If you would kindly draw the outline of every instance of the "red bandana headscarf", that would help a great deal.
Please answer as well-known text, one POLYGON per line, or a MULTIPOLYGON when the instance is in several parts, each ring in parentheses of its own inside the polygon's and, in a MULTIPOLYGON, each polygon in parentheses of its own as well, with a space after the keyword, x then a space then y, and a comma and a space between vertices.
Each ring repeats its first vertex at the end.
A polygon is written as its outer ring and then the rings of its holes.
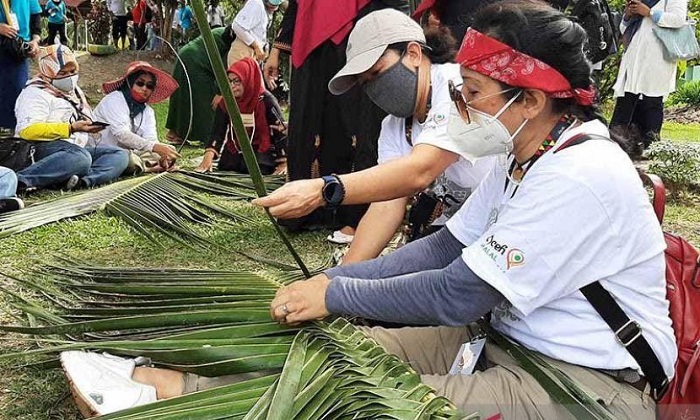
MULTIPOLYGON (((254 59, 247 57, 234 63, 229 67, 228 72, 237 75, 244 87, 244 92, 242 98, 236 98, 237 104, 241 113, 246 114, 254 113, 255 123, 255 128, 252 143, 258 152, 265 153, 271 148, 270 131, 266 117, 267 111, 263 99, 265 88, 263 84, 261 71, 254 59)), ((236 145, 227 140, 226 144, 230 151, 237 154, 236 145)), ((223 100, 220 105, 225 109, 225 104, 223 100)))
POLYGON ((511 86, 526 89, 538 89, 555 98, 574 98, 579 105, 589 106, 594 103, 596 96, 596 91, 593 85, 585 89, 573 88, 568 80, 555 69, 538 59, 518 51, 499 41, 470 28, 466 34, 456 59, 459 64, 467 68, 511 86))

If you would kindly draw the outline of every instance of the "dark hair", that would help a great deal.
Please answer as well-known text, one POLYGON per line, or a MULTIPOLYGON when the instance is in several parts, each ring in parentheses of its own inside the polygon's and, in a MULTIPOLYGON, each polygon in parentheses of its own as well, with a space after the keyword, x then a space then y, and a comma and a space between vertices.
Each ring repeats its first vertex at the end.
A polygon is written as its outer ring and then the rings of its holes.
MULTIPOLYGON (((422 53, 434 64, 441 64, 454 62, 455 57, 459 46, 457 41, 447 27, 442 26, 437 28, 424 28, 424 32, 426 40, 426 44, 422 46, 422 53)), ((401 42, 389 45, 386 49, 392 49, 398 51, 401 55, 406 49, 409 42, 401 42)))
MULTIPOLYGON (((523 53, 538 59, 554 68, 566 78, 573 88, 587 88, 594 84, 591 76, 592 68, 583 48, 587 40, 587 35, 584 29, 561 12, 543 2, 536 0, 502 0, 480 9, 474 17, 472 28, 500 41, 523 53)), ((569 113, 584 121, 596 119, 605 121, 597 106, 579 106, 572 97, 564 99, 553 99, 553 110, 558 113, 569 113)), ((627 146, 624 140, 611 133, 611 137, 627 151, 627 146)), ((508 92, 510 97, 517 94, 517 90, 508 92)))

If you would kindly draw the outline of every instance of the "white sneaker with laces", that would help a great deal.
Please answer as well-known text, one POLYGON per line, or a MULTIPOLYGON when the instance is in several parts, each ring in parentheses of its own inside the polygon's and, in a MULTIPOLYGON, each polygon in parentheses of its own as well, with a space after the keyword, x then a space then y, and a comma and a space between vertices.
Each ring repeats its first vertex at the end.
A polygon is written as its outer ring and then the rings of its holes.
POLYGON ((114 356, 107 353, 100 353, 77 351, 61 352, 60 358, 62 365, 79 408, 86 417, 97 415, 103 415, 157 401, 156 389, 152 386, 142 384, 131 379, 135 366, 135 360, 114 356))

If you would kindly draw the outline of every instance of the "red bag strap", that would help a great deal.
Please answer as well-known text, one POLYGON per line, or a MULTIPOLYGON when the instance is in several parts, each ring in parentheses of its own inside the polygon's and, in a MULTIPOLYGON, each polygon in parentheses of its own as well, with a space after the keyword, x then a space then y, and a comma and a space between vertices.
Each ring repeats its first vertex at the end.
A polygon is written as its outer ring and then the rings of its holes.
POLYGON ((653 187, 653 195, 652 202, 655 213, 660 224, 662 225, 665 211, 666 195, 665 187, 660 177, 653 174, 648 174, 639 168, 638 172, 644 184, 653 187))

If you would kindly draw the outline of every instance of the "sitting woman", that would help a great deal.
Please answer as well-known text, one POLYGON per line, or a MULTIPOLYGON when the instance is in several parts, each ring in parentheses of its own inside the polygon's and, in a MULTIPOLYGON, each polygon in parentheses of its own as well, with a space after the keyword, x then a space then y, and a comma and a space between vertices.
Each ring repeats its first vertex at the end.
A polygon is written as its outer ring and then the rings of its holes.
POLYGON ((103 91, 106 95, 95 108, 94 114, 96 119, 109 125, 101 134, 100 138, 90 140, 92 145, 103 145, 116 146, 130 151, 130 161, 126 173, 157 172, 169 169, 179 156, 174 147, 159 143, 156 126, 155 111, 148 105, 166 100, 178 87, 177 82, 168 74, 142 61, 131 62, 122 78, 102 84, 103 91))
MULTIPOLYGON (((360 263, 333 268, 306 281, 298 281, 280 289, 270 307, 273 319, 292 324, 339 314, 402 323, 444 326, 394 329, 374 328, 364 330, 389 351, 413 365, 423 381, 468 413, 476 411, 483 418, 526 419, 576 419, 509 353, 489 339, 485 346, 485 362, 478 372, 448 372, 463 359, 462 345, 474 339, 472 323, 491 311, 491 329, 517 342, 576 383, 616 419, 655 419, 655 407, 673 373, 677 352, 666 296, 664 239, 646 192, 630 159, 594 112, 590 64, 584 55, 585 31, 562 13, 536 0, 505 0, 486 7, 477 14, 457 57, 463 79, 462 90, 450 89, 455 102, 451 109, 445 146, 465 157, 483 157, 508 151, 509 156, 499 155, 484 181, 441 231, 406 245, 388 256, 360 263), (582 293, 590 286, 608 291, 625 314, 635 320, 617 336, 582 293), (647 346, 654 354, 650 371, 646 362, 639 364, 622 343, 647 346)), ((222 384, 220 380, 154 368, 137 368, 129 378, 161 398, 222 384)), ((385 199, 401 197, 400 191, 384 191, 385 199)), ((75 363, 76 370, 87 365, 75 363)))
MULTIPOLYGON (((263 87, 261 72, 256 62, 249 56, 230 66, 228 70, 230 85, 249 135, 252 139, 252 144, 261 172, 265 175, 286 173, 286 130, 283 114, 275 97, 263 87)), ((216 115, 214 125, 201 163, 195 170, 199 172, 208 172, 212 170, 215 157, 219 159, 217 169, 223 171, 233 171, 243 173, 248 173, 239 144, 223 101, 219 98, 214 101, 216 115)))
POLYGON ((506 0, 487 7, 478 14, 466 35, 457 59, 464 81, 461 91, 451 89, 455 103, 449 119, 450 142, 443 145, 466 157, 488 156, 507 149, 510 154, 498 159, 488 176, 443 230, 408 245, 383 258, 337 268, 280 289, 270 306, 274 319, 292 324, 338 314, 401 323, 450 326, 367 330, 384 348, 412 364, 424 381, 467 412, 476 411, 485 418, 573 418, 513 356, 489 340, 485 346, 486 367, 476 374, 448 374, 453 360, 461 360, 460 346, 475 338, 467 326, 491 311, 491 328, 518 343, 575 381, 617 419, 655 419, 655 406, 673 376, 677 350, 666 298, 664 239, 646 193, 630 159, 594 113, 590 65, 583 52, 586 32, 563 14, 542 3, 528 0, 506 0), (610 294, 634 327, 614 332, 586 297, 601 291, 610 294), (628 343, 649 348, 655 358, 633 357, 628 343))
POLYGON ((16 136, 35 142, 35 163, 18 172, 18 190, 23 191, 29 188, 37 188, 63 184, 68 189, 97 186, 114 180, 123 172, 128 163, 128 154, 119 148, 110 146, 100 146, 85 148, 91 135, 103 130, 103 126, 94 124, 91 110, 82 91, 77 85, 79 66, 72 51, 66 46, 58 44, 41 49, 38 58, 39 76, 29 81, 17 100, 15 111, 17 119, 16 136))

